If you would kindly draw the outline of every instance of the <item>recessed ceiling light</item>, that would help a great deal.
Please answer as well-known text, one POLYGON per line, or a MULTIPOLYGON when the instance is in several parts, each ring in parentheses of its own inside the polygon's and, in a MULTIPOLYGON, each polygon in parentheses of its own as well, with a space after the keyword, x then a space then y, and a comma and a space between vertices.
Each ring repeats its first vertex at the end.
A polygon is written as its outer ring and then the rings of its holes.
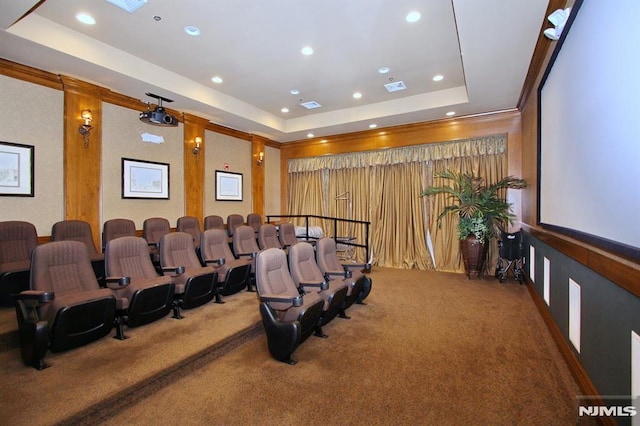
POLYGON ((314 136, 314 134, 312 133, 308 133, 307 136, 309 138, 313 138, 314 136))
POLYGON ((385 74, 389 72, 390 70, 390 68, 388 67, 380 67, 378 70, 379 73, 381 74, 385 74))
POLYGON ((440 81, 444 79, 444 76, 442 75, 436 75, 433 77, 433 81, 440 81))
POLYGON ((310 46, 306 46, 301 49, 301 53, 305 55, 309 55, 313 54, 314 50, 310 46))
POLYGON ((191 36, 197 36, 201 33, 199 28, 194 26, 185 26, 184 29, 185 33, 191 36))
POLYGON ((293 95, 297 95, 301 92, 300 91, 296 89, 292 89, 291 91, 290 89, 290 93, 293 95))
POLYGON ((450 117, 455 115, 455 112, 453 111, 449 111, 451 112, 447 112, 446 115, 450 117))
POLYGON ((363 95, 359 92, 356 92, 352 95, 354 99, 360 99, 362 96, 363 95))
POLYGON ((217 84, 219 84, 223 82, 223 80, 222 78, 218 76, 215 76, 211 78, 212 82, 213 82, 217 84))
POLYGON ((91 25, 95 25, 96 21, 92 16, 86 13, 79 13, 75 16, 77 20, 84 24, 91 25))
POLYGON ((412 23, 416 22, 421 19, 421 15, 420 12, 414 11, 412 11, 406 15, 406 21, 412 23))
POLYGON ((377 124, 373 123, 368 126, 370 127, 368 128, 373 129, 377 127, 377 124))
POLYGON ((285 107, 284 106, 281 110, 282 113, 288 113, 289 111, 289 109, 285 107))

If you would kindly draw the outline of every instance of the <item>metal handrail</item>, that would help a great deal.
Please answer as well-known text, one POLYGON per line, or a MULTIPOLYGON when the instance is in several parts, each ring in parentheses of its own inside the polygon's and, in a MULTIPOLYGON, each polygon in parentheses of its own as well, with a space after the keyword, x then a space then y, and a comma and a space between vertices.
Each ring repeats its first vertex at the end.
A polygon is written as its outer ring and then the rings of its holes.
POLYGON ((365 227, 365 238, 366 244, 360 244, 348 241, 342 240, 339 241, 340 244, 348 245, 365 249, 365 261, 368 261, 370 251, 368 241, 369 243, 369 232, 370 222, 350 219, 345 219, 332 217, 313 215, 267 215, 266 217, 267 223, 270 223, 272 218, 305 218, 305 227, 307 238, 311 238, 316 239, 313 237, 309 237, 309 218, 328 220, 333 221, 333 238, 337 244, 339 239, 337 229, 338 222, 343 222, 367 225, 365 227))

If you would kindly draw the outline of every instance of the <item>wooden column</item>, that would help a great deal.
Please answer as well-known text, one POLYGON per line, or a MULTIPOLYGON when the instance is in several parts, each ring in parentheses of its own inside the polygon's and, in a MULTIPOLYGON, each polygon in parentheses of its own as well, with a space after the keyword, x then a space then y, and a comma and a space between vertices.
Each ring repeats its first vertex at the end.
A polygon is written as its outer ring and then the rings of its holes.
POLYGON ((209 124, 207 120, 188 114, 184 114, 184 178, 185 208, 185 215, 197 217, 202 230, 203 226, 204 200, 205 154, 206 147, 205 134, 205 127, 209 124), (202 141, 198 153, 193 153, 196 146, 195 141, 196 137, 200 137, 202 141))
POLYGON ((64 181, 65 203, 64 219, 72 219, 83 220, 89 223, 92 230, 94 242, 97 248, 101 247, 100 243, 101 229, 101 174, 102 152, 102 93, 105 89, 65 76, 61 76, 64 93, 64 169, 64 181), (81 116, 83 110, 90 110, 92 116, 90 133, 85 138, 79 130, 84 121, 81 116))
MULTIPOLYGON (((263 216, 265 215, 265 161, 266 157, 265 148, 265 142, 269 140, 259 136, 253 135, 251 136, 252 152, 252 166, 251 170, 252 174, 252 196, 253 204, 252 206, 253 212, 263 216), (260 153, 263 153, 263 159, 260 163, 260 153)), ((272 184, 278 185, 279 181, 272 184)))

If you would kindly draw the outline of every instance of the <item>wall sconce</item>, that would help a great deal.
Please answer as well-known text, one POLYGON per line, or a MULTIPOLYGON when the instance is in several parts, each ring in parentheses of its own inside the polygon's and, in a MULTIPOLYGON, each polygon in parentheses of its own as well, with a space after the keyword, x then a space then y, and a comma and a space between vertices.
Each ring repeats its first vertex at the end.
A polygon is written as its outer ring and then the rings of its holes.
POLYGON ((264 152, 262 151, 260 151, 258 156, 257 165, 262 165, 262 164, 264 160, 264 152))
POLYGON ((82 120, 84 120, 84 124, 80 125, 79 132, 83 137, 84 142, 84 146, 86 149, 89 145, 89 139, 90 133, 93 127, 91 126, 92 116, 92 112, 88 109, 84 109, 86 110, 82 110, 81 115, 82 120))
POLYGON ((196 162, 200 161, 199 160, 199 156, 200 148, 202 142, 202 138, 200 136, 196 136, 194 140, 195 146, 192 150, 192 152, 196 157, 196 162))

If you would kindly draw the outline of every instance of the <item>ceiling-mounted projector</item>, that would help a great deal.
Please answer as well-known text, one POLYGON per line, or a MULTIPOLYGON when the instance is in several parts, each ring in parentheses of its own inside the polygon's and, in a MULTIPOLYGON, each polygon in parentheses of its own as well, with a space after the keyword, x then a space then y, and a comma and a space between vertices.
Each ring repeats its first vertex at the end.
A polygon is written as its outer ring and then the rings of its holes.
POLYGON ((169 102, 173 102, 173 100, 157 95, 150 93, 146 93, 147 96, 155 98, 158 100, 158 106, 153 110, 148 110, 139 114, 140 120, 144 122, 152 125, 161 126, 178 126, 178 119, 166 112, 162 105, 162 101, 169 102))

